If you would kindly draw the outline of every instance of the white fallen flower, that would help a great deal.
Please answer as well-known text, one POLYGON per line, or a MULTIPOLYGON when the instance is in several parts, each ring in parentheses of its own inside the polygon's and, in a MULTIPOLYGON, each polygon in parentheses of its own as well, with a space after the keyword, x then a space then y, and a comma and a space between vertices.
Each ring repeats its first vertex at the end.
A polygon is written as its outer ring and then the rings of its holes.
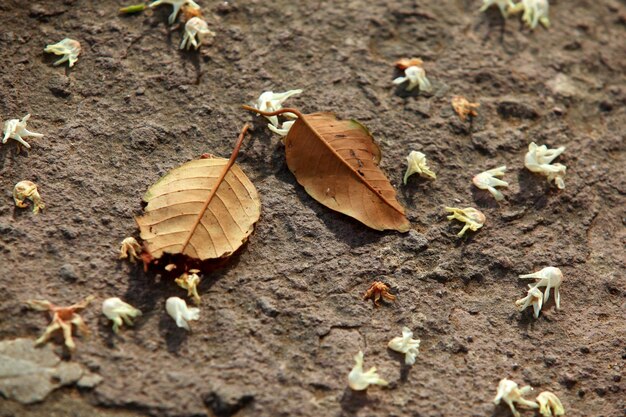
POLYGON ((189 19, 185 25, 185 33, 181 42, 180 49, 189 49, 192 45, 196 50, 202 42, 205 37, 210 36, 215 36, 215 33, 208 29, 208 25, 206 21, 199 17, 194 17, 189 19))
POLYGON ((529 385, 518 389, 518 384, 511 380, 507 379, 502 379, 499 383, 496 397, 494 398, 494 402, 497 406, 502 400, 510 407, 511 411, 515 417, 520 417, 520 413, 515 409, 514 402, 533 408, 537 408, 539 407, 535 402, 524 399, 522 396, 533 390, 529 385))
POLYGON ((411 151, 407 157, 407 162, 408 166, 406 171, 404 177, 403 183, 406 185, 408 178, 415 173, 418 173, 420 176, 429 178, 436 179, 436 174, 428 168, 425 154, 417 151, 411 151))
POLYGON ((200 9, 200 6, 192 0, 157 0, 148 6, 152 8, 162 4, 169 4, 173 6, 173 10, 168 20, 169 24, 173 24, 174 23, 179 12, 182 6, 186 5, 195 9, 200 9))
POLYGON ((287 121, 282 124, 282 128, 278 128, 273 125, 270 122, 267 127, 273 132, 281 136, 287 136, 287 133, 288 135, 290 129, 295 122, 296 121, 287 121))
POLYGON ((200 311, 199 308, 191 307, 192 308, 187 307, 185 301, 180 298, 176 297, 171 297, 166 300, 166 310, 169 315, 175 320, 178 327, 181 327, 187 330, 191 330, 187 321, 198 320, 200 311))
MULTIPOLYGON (((258 110, 265 112, 272 112, 280 110, 284 101, 285 101, 292 96, 302 93, 302 89, 295 89, 297 90, 292 90, 282 93, 275 93, 271 91, 263 92, 259 97, 255 106, 258 110)), ((278 128, 279 124, 277 116, 265 116, 274 127, 278 128)), ((284 113, 283 116, 291 118, 298 118, 294 113, 284 113)))
POLYGON ((509 13, 514 14, 524 10, 522 20, 533 30, 540 22, 544 27, 548 28, 550 24, 549 17, 549 5, 548 0, 523 0, 519 3, 509 8, 509 13))
POLYGON ((506 166, 502 166, 480 173, 475 176, 472 181, 476 187, 480 189, 489 191, 494 197, 498 201, 504 200, 504 195, 498 190, 494 187, 499 186, 508 187, 508 183, 499 179, 494 177, 500 177, 504 176, 506 170, 506 166))
POLYGON ((4 123, 4 137, 2 141, 3 145, 7 143, 8 139, 13 139, 15 140, 27 148, 31 148, 31 146, 22 138, 27 137, 32 137, 39 138, 44 136, 43 134, 32 132, 26 129, 28 121, 31 115, 27 113, 27 115, 23 117, 21 121, 18 119, 10 119, 4 123))
POLYGON ((554 181, 556 185, 559 189, 563 189, 565 186, 563 179, 566 173, 566 166, 559 163, 550 164, 550 163, 565 150, 565 147, 560 147, 556 149, 548 149, 546 145, 538 146, 532 141, 529 145, 528 151, 525 156, 525 167, 532 172, 541 174, 547 177, 548 181, 554 181))
POLYGON ((405 364, 410 365, 414 365, 416 357, 419 353, 420 339, 412 339, 414 333, 407 327, 403 327, 402 332, 402 336, 393 338, 388 344, 389 348, 397 352, 405 354, 405 364))
POLYGON ((533 284, 529 284, 529 288, 546 287, 543 301, 544 303, 548 301, 550 296, 550 289, 554 287, 556 309, 560 309, 560 294, 559 289, 561 285, 563 278, 561 270, 555 267, 546 267, 539 271, 531 274, 523 275, 519 275, 519 277, 524 279, 533 278, 538 280, 533 284))
POLYGON ((63 57, 52 64, 56 66, 69 60, 69 67, 72 67, 77 60, 79 55, 81 51, 81 47, 79 42, 70 38, 66 38, 61 41, 55 44, 47 45, 44 50, 44 52, 51 53, 58 55, 63 55, 63 57))
POLYGON ((453 214, 446 217, 449 220, 457 219, 458 220, 465 223, 464 227, 462 229, 456 236, 462 237, 467 230, 476 231, 484 225, 486 218, 484 214, 478 210, 474 208, 470 207, 462 209, 450 207, 445 207, 445 210, 453 214))
POLYGON ((527 296, 521 299, 517 300, 515 304, 518 306, 520 311, 524 310, 531 305, 533 306, 535 320, 538 317, 542 307, 543 301, 543 295, 540 290, 535 287, 533 287, 528 290, 527 296))
POLYGON ((419 85, 419 90, 422 91, 429 92, 432 90, 432 86, 430 82, 426 76, 425 70, 418 66, 410 66, 404 70, 405 72, 405 76, 394 79, 393 82, 394 84, 398 85, 408 81, 408 84, 406 90, 409 91, 413 90, 415 87, 419 85))
POLYGON ((557 417, 565 415, 565 411, 563 406, 561 402, 557 396, 551 392, 545 391, 539 394, 536 399, 539 404, 539 411, 542 416, 547 417, 557 417))
POLYGON ((119 297, 113 297, 105 300, 102 305, 102 313, 108 318, 113 321, 113 331, 117 334, 124 321, 129 327, 133 325, 132 319, 142 314, 141 311, 135 308, 129 304, 124 302, 119 297))
POLYGON ((497 5, 500 10, 503 17, 506 18, 508 15, 508 9, 514 6, 513 0, 483 0, 483 5, 480 9, 480 12, 483 12, 493 5, 497 5))
POLYGON ((377 373, 375 367, 370 368, 367 372, 363 372, 363 352, 359 350, 359 353, 354 357, 355 365, 348 376, 348 385, 352 390, 359 391, 367 389, 372 384, 384 386, 388 385, 388 382, 380 378, 377 373))

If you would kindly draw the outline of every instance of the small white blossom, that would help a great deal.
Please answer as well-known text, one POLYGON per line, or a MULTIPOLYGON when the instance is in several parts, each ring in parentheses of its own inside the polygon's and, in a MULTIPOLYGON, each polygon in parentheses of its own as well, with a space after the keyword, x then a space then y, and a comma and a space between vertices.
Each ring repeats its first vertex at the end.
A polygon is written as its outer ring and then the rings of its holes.
POLYGON ((501 12, 502 16, 506 18, 508 15, 508 9, 514 6, 513 0, 483 0, 483 5, 480 10, 480 12, 483 12, 493 5, 497 5, 501 12))
POLYGON ((27 123, 31 115, 27 113, 27 115, 23 117, 21 121, 18 119, 10 119, 4 123, 4 137, 2 141, 3 145, 7 143, 8 139, 13 139, 15 140, 27 148, 32 148, 22 137, 32 137, 39 138, 44 136, 43 134, 32 132, 26 129, 27 123))
POLYGON ((533 287, 528 290, 527 296, 521 299, 517 300, 515 304, 518 306, 520 311, 524 310, 531 305, 533 306, 535 320, 538 317, 542 307, 543 301, 543 295, 540 290, 535 287, 533 287))
POLYGON ((287 136, 289 132, 290 129, 295 122, 296 121, 287 121, 282 124, 282 128, 278 128, 271 124, 272 123, 268 124, 268 128, 273 132, 281 136, 287 136))
POLYGON ((539 271, 531 274, 523 275, 519 275, 519 277, 524 279, 533 278, 538 280, 533 284, 529 284, 529 288, 546 287, 543 301, 544 303, 548 301, 550 296, 550 289, 554 287, 556 309, 560 309, 560 294, 559 289, 563 279, 562 273, 560 269, 555 267, 546 267, 539 271))
POLYGON ((411 151, 407 157, 407 162, 408 166, 404 176, 403 183, 406 185, 408 178, 415 173, 417 173, 421 176, 436 179, 436 174, 430 170, 427 165, 426 158, 425 154, 417 151, 411 151))
POLYGON ((484 225, 486 218, 484 214, 478 210, 474 208, 470 207, 462 209, 450 207, 445 207, 445 210, 453 214, 446 217, 449 220, 457 219, 458 220, 465 223, 464 227, 462 229, 456 236, 462 237, 467 230, 476 231, 484 225))
POLYGON ((566 172, 566 166, 559 163, 550 164, 550 163, 565 150, 565 147, 560 147, 556 149, 548 149, 546 145, 538 146, 533 142, 529 144, 529 149, 525 156, 525 167, 532 172, 541 174, 547 177, 548 181, 554 181, 556 185, 559 189, 563 189, 565 186, 563 179, 566 172))
POLYGON ((120 298, 114 297, 105 300, 102 305, 102 312, 107 318, 113 321, 113 331, 117 334, 124 321, 129 327, 133 325, 132 319, 142 314, 141 311, 135 308, 129 304, 124 302, 120 298))
POLYGON ((405 76, 394 79, 393 82, 394 84, 398 85, 408 81, 408 84, 406 90, 409 91, 413 90, 415 87, 419 85, 419 90, 421 91, 428 92, 432 90, 431 84, 427 77, 424 69, 418 66, 410 66, 404 70, 405 72, 405 76))
POLYGON ((545 27, 548 28, 550 24, 549 17, 549 5, 548 0, 523 0, 516 5, 509 8, 509 13, 514 14, 522 10, 524 11, 522 19, 532 30, 540 23, 545 27))
POLYGON ((557 417, 565 415, 565 411, 563 406, 561 402, 558 397, 554 394, 548 391, 544 391, 539 394, 536 399, 539 404, 539 411, 542 416, 547 417, 557 417))
POLYGON ((408 328, 403 326, 402 332, 402 336, 393 338, 388 344, 389 348, 397 352, 404 353, 405 355, 405 364, 410 365, 414 365, 416 357, 419 353, 420 339, 412 339, 414 333, 408 328))
POLYGON ((518 384, 513 381, 506 379, 502 379, 499 383, 496 396, 494 399, 494 403, 498 406, 502 400, 510 407, 511 411, 515 417, 520 417, 520 413, 515 409, 514 402, 533 408, 538 408, 538 406, 535 402, 524 399, 522 396, 533 390, 529 385, 518 389, 518 384))
POLYGON ((372 384, 384 386, 388 385, 388 382, 380 378, 377 373, 375 367, 370 368, 367 372, 363 372, 363 352, 361 350, 354 358, 355 362, 356 362, 354 367, 349 374, 348 381, 349 386, 352 390, 361 391, 366 389, 372 384))
MULTIPOLYGON (((292 96, 302 93, 302 89, 295 89, 297 90, 292 90, 282 93, 274 93, 270 91, 263 92, 258 99, 255 107, 259 110, 265 112, 272 112, 280 110, 284 101, 285 101, 292 96)), ((279 128, 278 116, 265 116, 271 123, 274 127, 279 128)), ((294 113, 284 113, 283 116, 291 118, 298 118, 294 113)))
POLYGON ((58 55, 63 55, 63 57, 52 64, 55 65, 59 65, 64 62, 69 61, 69 67, 72 67, 77 60, 79 55, 81 51, 81 47, 79 42, 70 38, 66 38, 61 41, 55 44, 47 45, 44 50, 44 52, 51 53, 58 55))
POLYGON ((180 46, 180 49, 188 49, 192 46, 196 49, 198 48, 204 38, 208 36, 215 36, 215 33, 208 29, 208 25, 206 21, 199 17, 194 17, 189 19, 185 25, 185 31, 183 39, 180 46))
POLYGON ((162 4, 169 4, 173 6, 173 11, 170 16, 168 20, 169 24, 173 24, 175 21, 178 14, 180 10, 183 5, 187 5, 191 7, 196 9, 200 9, 200 6, 192 0, 157 0, 148 6, 152 8, 162 4))
POLYGON ((498 202, 504 199, 503 194, 498 190, 494 188, 497 186, 508 187, 508 183, 499 179, 494 177, 500 177, 504 176, 506 170, 506 166, 502 166, 486 171, 476 175, 472 180, 475 186, 483 190, 488 190, 494 197, 498 202))
POLYGON ((200 310, 194 307, 188 308, 185 301, 180 298, 176 297, 171 297, 166 300, 166 310, 169 315, 175 320, 178 327, 181 327, 187 330, 191 330, 189 326, 188 321, 197 320, 199 319, 199 314, 200 310))

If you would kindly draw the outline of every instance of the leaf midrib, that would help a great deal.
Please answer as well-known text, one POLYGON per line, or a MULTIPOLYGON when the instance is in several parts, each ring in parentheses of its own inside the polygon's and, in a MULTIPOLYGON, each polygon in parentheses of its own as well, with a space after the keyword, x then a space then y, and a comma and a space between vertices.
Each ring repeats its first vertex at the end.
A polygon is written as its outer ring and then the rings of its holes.
MULTIPOLYGON (((308 115, 304 115, 298 120, 301 120, 314 132, 315 136, 319 138, 326 148, 330 150, 332 154, 341 161, 341 163, 347 167, 352 173, 356 177, 364 184, 380 199, 388 206, 405 217, 405 213, 401 211, 393 205, 385 198, 367 181, 365 181, 365 177, 360 175, 347 161, 338 154, 335 150, 324 138, 306 119, 308 115)), ((379 166, 375 164, 376 167, 380 170, 379 166)), ((391 185, 387 178, 387 182, 391 185)), ((336 116, 333 114, 334 118, 336 116)))

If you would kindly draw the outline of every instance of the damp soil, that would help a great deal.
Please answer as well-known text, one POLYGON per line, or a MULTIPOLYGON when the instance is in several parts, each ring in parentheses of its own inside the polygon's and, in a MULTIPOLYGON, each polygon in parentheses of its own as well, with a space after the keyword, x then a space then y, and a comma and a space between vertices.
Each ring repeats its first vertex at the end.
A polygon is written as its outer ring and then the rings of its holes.
POLYGON ((625 209, 626 5, 619 1, 551 1, 551 29, 527 30, 516 17, 503 21, 497 9, 480 14, 480 1, 285 1, 200 2, 217 37, 197 52, 180 51, 181 30, 167 27, 168 6, 133 16, 117 16, 121 1, 1 1, 0 6, 0 116, 3 121, 32 113, 29 128, 46 136, 31 140, 32 149, 18 153, 13 141, 0 147, 0 338, 38 337, 48 322, 44 314, 25 309, 24 300, 37 297, 68 305, 92 294, 98 298, 82 315, 91 329, 91 338, 77 338, 77 352, 69 358, 57 340, 57 352, 104 378, 96 387, 59 389, 41 404, 26 406, 0 398, 0 416, 98 415, 149 416, 509 416, 509 409, 491 403, 499 380, 506 377, 559 395, 569 416, 622 417, 626 408, 623 377, 626 354, 625 209), (134 217, 142 212, 142 194, 165 172, 206 152, 227 157, 244 122, 255 124, 237 162, 256 185, 262 200, 262 215, 248 243, 223 267, 203 275, 201 317, 188 332, 176 327, 163 308, 167 297, 186 295, 172 280, 117 259, 119 241, 137 233, 134 217), (282 141, 267 130, 265 120, 240 110, 265 90, 282 91, 297 88, 305 91, 288 102, 305 113, 333 110, 343 119, 356 118, 369 128, 383 152, 381 167, 396 188, 413 227, 409 233, 378 232, 320 205, 307 195, 286 166, 282 141), (526 282, 516 277, 549 266, 558 266, 564 274, 559 311, 550 299, 537 320, 515 308, 514 301, 524 296, 526 282), (567 149, 557 161, 567 166, 564 191, 524 169, 524 154, 530 141, 567 149), (429 95, 405 92, 393 86, 395 59, 419 55, 435 90, 429 95), (99 304, 111 296, 119 296, 145 312, 136 325, 114 336, 99 304), (347 375, 359 350, 391 385, 356 394, 347 388, 347 375), (508 166, 506 200, 499 204, 487 193, 472 187, 471 178, 478 172, 501 165, 508 166), (460 224, 446 221, 444 206, 477 207, 488 217, 484 228, 459 240, 460 224), (12 185, 25 178, 38 184, 47 208, 38 216, 13 206, 12 185), (83 50, 74 68, 55 67, 43 47, 67 37, 80 40, 83 50), (406 325, 422 342, 416 365, 406 368, 402 356, 385 348, 406 325), (412 150, 424 151, 437 175, 435 182, 414 177, 402 186, 406 156, 412 150), (387 282, 398 301, 376 308, 361 297, 374 280, 387 282), (462 123, 449 105, 453 94, 481 103, 478 118, 462 123))

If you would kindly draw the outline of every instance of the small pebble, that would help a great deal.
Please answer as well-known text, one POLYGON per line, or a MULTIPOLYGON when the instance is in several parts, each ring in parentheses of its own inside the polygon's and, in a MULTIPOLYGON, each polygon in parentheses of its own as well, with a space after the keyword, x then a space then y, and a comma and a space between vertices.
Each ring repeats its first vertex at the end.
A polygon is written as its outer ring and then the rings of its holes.
POLYGON ((73 265, 69 264, 65 264, 63 265, 62 265, 59 271, 59 276, 60 274, 61 278, 69 282, 73 282, 77 281, 79 277, 78 276, 73 265))

